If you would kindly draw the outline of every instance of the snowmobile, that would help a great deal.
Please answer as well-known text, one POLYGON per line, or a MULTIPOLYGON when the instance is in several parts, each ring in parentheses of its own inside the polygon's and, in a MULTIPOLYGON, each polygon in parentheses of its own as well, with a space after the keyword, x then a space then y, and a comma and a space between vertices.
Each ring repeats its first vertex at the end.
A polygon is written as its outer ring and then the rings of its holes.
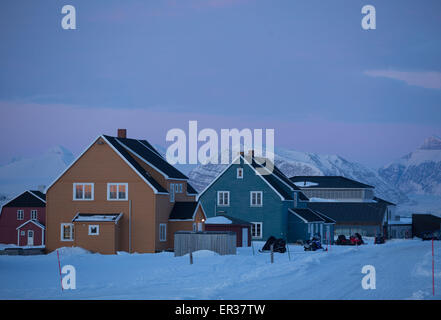
POLYGON ((321 244, 320 238, 315 237, 310 240, 307 240, 305 244, 304 245, 304 251, 315 251, 319 249, 325 250, 325 251, 327 250, 323 248, 321 244))
POLYGON ((385 240, 383 236, 379 235, 378 235, 375 237, 374 244, 381 244, 385 243, 385 240))
POLYGON ((359 233, 355 233, 355 234, 349 237, 349 239, 346 238, 345 235, 339 235, 336 242, 336 245, 359 245, 364 244, 364 242, 361 235, 359 233))
POLYGON ((360 245, 364 243, 362 239, 361 239, 361 235, 358 234, 360 237, 357 236, 357 234, 354 235, 352 235, 349 240, 350 241, 350 245, 360 245))
POLYGON ((345 235, 339 235, 336 242, 334 243, 337 245, 350 245, 350 240, 346 239, 345 235))
POLYGON ((263 253, 264 252, 270 252, 271 250, 271 245, 273 245, 273 252, 285 253, 286 251, 286 242, 285 240, 281 238, 277 239, 273 236, 269 237, 265 244, 259 252, 263 253))

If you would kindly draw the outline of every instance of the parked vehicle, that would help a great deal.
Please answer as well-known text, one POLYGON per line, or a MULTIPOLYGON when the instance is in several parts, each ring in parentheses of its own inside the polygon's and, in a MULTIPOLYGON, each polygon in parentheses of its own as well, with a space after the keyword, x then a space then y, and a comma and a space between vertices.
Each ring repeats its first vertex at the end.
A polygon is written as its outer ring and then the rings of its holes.
POLYGON ((375 237, 374 244, 381 244, 385 243, 385 240, 383 236, 379 234, 375 237))
POLYGON ((307 240, 304 246, 304 251, 315 251, 319 249, 324 249, 321 244, 320 238, 316 237, 312 238, 314 239, 308 240, 307 240))
POLYGON ((278 239, 277 240, 274 236, 270 236, 272 237, 269 237, 265 244, 260 251, 261 252, 270 252, 271 250, 271 245, 273 245, 273 252, 285 253, 286 251, 286 242, 285 240, 280 238, 278 239))
POLYGON ((359 233, 355 233, 354 235, 350 237, 350 239, 354 246, 355 245, 359 245, 364 244, 364 242, 361 235, 359 233))
POLYGON ((349 245, 350 243, 351 242, 347 239, 346 239, 345 235, 339 235, 336 242, 336 245, 349 245))
POLYGON ((422 240, 440 240, 441 238, 441 232, 437 230, 438 231, 429 232, 431 231, 423 232, 421 235, 422 240))
POLYGON ((336 242, 336 245, 359 245, 364 244, 364 242, 361 235, 359 233, 355 233, 355 234, 349 237, 349 239, 346 238, 345 235, 339 235, 336 242))

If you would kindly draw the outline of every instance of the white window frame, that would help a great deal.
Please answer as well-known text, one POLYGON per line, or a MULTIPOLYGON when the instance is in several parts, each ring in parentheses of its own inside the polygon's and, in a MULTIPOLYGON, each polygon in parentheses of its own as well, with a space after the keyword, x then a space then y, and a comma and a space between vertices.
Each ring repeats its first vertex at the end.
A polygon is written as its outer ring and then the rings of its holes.
POLYGON ((253 239, 261 239, 263 236, 263 222, 251 222, 252 226, 251 227, 251 235, 253 239), (255 225, 260 225, 260 235, 254 235, 253 232, 253 226, 257 232, 257 228, 255 228, 255 225))
POLYGON ((38 211, 36 210, 31 210, 31 220, 38 220, 38 211))
MULTIPOLYGON (((217 205, 223 207, 229 207, 230 205, 230 191, 217 191, 217 205), (223 194, 227 193, 228 195, 228 201, 226 204, 224 200, 223 203, 220 203, 220 196, 221 192, 223 194)), ((223 196, 222 199, 225 200, 225 196, 223 196)))
POLYGON ((20 236, 25 236, 26 234, 26 232, 22 230, 20 232, 20 236))
POLYGON ((93 201, 94 199, 94 183, 86 182, 84 183, 73 183, 73 200, 76 201, 93 201), (90 185, 91 187, 91 198, 89 199, 85 199, 84 196, 85 196, 84 187, 86 185, 90 185), (76 187, 82 185, 83 187, 83 198, 76 198, 76 187))
POLYGON ((250 206, 253 207, 262 207, 263 205, 263 191, 250 191, 250 206), (260 194, 261 203, 259 204, 257 204, 257 194, 260 194), (253 198, 253 194, 256 194, 256 204, 253 204, 252 202, 253 198))
POLYGON ((128 201, 128 183, 107 183, 107 200, 110 201, 128 201), (117 198, 113 199, 114 198, 110 198, 110 187, 115 185, 117 186, 117 190, 116 195, 117 193, 117 198), (119 198, 119 187, 121 186, 125 186, 125 198, 119 198))
POLYGON ((61 229, 60 237, 61 241, 74 241, 74 224, 72 223, 61 223, 61 226, 60 231, 61 229), (70 232, 71 237, 69 239, 65 239, 64 236, 64 226, 69 226, 71 227, 70 232))
POLYGON ((175 202, 175 185, 174 183, 170 183, 169 190, 170 188, 170 202, 175 202))
POLYGON ((167 224, 165 223, 160 223, 159 226, 159 239, 162 243, 163 242, 167 241, 167 224))
POLYGON ((241 167, 237 168, 237 179, 243 179, 243 169, 244 168, 241 167), (239 175, 239 172, 241 172, 241 175, 239 175))
POLYGON ((196 232, 197 230, 197 224, 195 223, 193 223, 193 232, 196 232))
POLYGON ((20 209, 18 210, 17 211, 17 220, 24 220, 24 210, 20 209))
POLYGON ((34 231, 32 230, 28 230, 27 232, 27 236, 29 239, 30 235, 31 234, 32 234, 32 238, 34 238, 34 231))
POLYGON ((99 234, 99 225, 88 225, 88 235, 93 236, 98 236, 99 234), (93 228, 95 227, 97 228, 97 232, 95 233, 94 233, 90 230, 93 228))
POLYGON ((179 185, 179 193, 183 193, 183 185, 181 182, 179 185))

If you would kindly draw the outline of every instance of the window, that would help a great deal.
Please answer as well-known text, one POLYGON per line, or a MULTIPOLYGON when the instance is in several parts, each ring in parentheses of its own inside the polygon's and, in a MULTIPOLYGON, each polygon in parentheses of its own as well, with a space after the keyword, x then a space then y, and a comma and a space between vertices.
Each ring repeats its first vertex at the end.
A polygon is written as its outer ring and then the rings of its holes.
POLYGON ((261 191, 251 191, 250 194, 250 205, 253 206, 262 206, 263 204, 263 192, 261 191))
POLYGON ((31 220, 36 220, 38 219, 37 210, 31 210, 31 220))
POLYGON ((162 223, 162 224, 159 225, 159 235, 160 241, 166 241, 167 237, 166 230, 167 225, 162 223))
POLYGON ((24 220, 24 210, 17 210, 17 220, 24 220))
POLYGON ((122 200, 128 200, 128 184, 126 183, 108 183, 107 186, 107 200, 115 201, 122 200))
POLYGON ((217 200, 218 198, 217 204, 220 206, 229 206, 230 201, 229 198, 229 191, 218 191, 217 196, 217 200))
POLYGON ((93 200, 94 196, 94 184, 92 183, 74 183, 73 186, 73 200, 93 200))
POLYGON ((33 230, 28 230, 28 237, 31 238, 35 235, 34 234, 33 230))
POLYGON ((88 235, 99 235, 99 225, 89 225, 88 228, 88 235))
POLYGON ((175 198, 175 185, 174 183, 170 183, 170 202, 174 202, 175 198))
POLYGON ((20 231, 20 235, 23 236, 25 236, 25 231, 20 231))
POLYGON ((237 168, 237 179, 243 179, 243 168, 237 168))
POLYGON ((262 231, 263 223, 261 222, 250 222, 252 223, 251 230, 251 234, 253 238, 262 238, 262 231))
POLYGON ((296 192, 294 192, 294 200, 293 198, 294 202, 294 207, 297 208, 298 206, 298 193, 296 192))
POLYGON ((197 230, 197 224, 195 223, 193 223, 193 232, 196 232, 197 230))
POLYGON ((61 226, 61 241, 73 241, 74 229, 73 224, 71 223, 62 223, 61 226))
POLYGON ((183 191, 183 184, 181 183, 175 183, 174 186, 174 191, 175 195, 177 193, 182 193, 183 191))

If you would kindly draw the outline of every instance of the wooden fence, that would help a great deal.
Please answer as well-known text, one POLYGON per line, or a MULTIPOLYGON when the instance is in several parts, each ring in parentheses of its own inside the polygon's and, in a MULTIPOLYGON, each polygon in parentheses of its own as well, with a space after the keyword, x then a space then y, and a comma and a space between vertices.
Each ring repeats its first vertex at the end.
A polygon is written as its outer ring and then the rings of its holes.
POLYGON ((236 233, 234 232, 209 231, 201 232, 179 231, 174 234, 174 250, 175 256, 182 256, 188 253, 200 250, 211 250, 221 255, 236 254, 236 233))

